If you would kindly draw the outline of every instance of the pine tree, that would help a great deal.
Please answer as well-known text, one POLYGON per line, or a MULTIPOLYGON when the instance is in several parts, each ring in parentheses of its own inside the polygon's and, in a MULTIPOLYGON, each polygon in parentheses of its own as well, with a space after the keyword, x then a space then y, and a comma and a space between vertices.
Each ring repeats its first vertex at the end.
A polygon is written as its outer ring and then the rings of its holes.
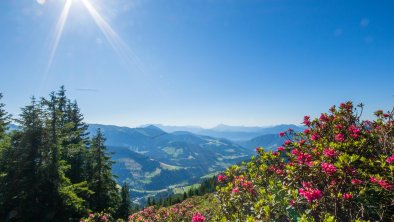
POLYGON ((109 210, 110 207, 116 208, 117 204, 118 204, 120 199, 114 176, 111 171, 113 162, 107 152, 104 144, 105 138, 103 134, 100 129, 98 129, 96 135, 92 138, 90 151, 92 168, 92 177, 89 183, 91 189, 94 193, 90 202, 90 206, 93 211, 99 212, 105 210, 109 210))
POLYGON ((10 115, 4 110, 5 104, 1 102, 1 100, 3 97, 0 92, 0 221, 4 218, 7 213, 6 208, 6 200, 5 200, 7 193, 6 188, 8 183, 7 178, 7 174, 9 171, 11 166, 11 162, 10 155, 12 151, 11 147, 10 138, 7 133, 9 122, 10 124, 10 115))
MULTIPOLYGON (((5 104, 1 102, 0 103, 0 139, 2 139, 6 134, 7 129, 8 131, 8 126, 10 122, 10 115, 4 110, 5 104)), ((2 100, 3 96, 0 92, 0 101, 2 100)))
POLYGON ((20 132, 14 134, 12 141, 12 150, 8 154, 11 161, 9 163, 10 167, 7 171, 3 186, 4 198, 4 204, 3 209, 5 213, 1 216, 7 220, 28 221, 35 221, 45 217, 44 211, 45 205, 44 195, 42 187, 44 176, 42 172, 45 164, 44 157, 44 149, 47 145, 44 139, 45 135, 42 118, 42 112, 34 97, 31 104, 22 109, 21 120, 18 121, 22 128, 20 132))
POLYGON ((128 183, 124 183, 121 189, 121 202, 117 212, 118 218, 125 219, 126 221, 131 212, 131 201, 129 187, 127 184, 128 183))

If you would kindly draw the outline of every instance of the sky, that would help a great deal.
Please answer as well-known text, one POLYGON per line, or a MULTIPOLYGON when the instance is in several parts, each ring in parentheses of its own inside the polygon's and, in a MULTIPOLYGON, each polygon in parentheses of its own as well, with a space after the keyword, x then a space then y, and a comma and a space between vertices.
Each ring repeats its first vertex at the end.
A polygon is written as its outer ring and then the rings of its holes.
POLYGON ((28 104, 30 96, 43 97, 65 85, 69 98, 77 100, 86 122, 130 126, 157 123, 168 125, 193 125, 212 127, 218 124, 253 126, 267 126, 285 123, 300 124, 304 115, 317 116, 333 105, 350 100, 356 104, 365 103, 364 118, 372 118, 372 112, 378 109, 391 110, 394 104, 394 1, 350 0, 179 0, 1 0, 0 7, 0 88, 7 111, 16 116, 20 113, 20 108, 28 104), (68 1, 70 9, 62 29, 59 20, 68 1))

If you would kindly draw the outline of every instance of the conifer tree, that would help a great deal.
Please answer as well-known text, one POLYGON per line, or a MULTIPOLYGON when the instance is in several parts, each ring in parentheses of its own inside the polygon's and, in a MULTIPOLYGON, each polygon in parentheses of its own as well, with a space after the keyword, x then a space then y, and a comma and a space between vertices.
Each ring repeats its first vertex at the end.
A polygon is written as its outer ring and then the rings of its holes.
POLYGON ((90 152, 92 175, 91 181, 89 183, 91 189, 94 193, 90 202, 90 206, 93 211, 99 212, 105 210, 110 211, 111 206, 115 210, 120 199, 119 194, 114 177, 111 171, 113 162, 110 157, 106 150, 106 146, 104 145, 105 139, 103 134, 100 129, 98 129, 96 135, 92 138, 90 152))
POLYGON ((121 202, 118 211, 118 217, 122 219, 127 220, 127 219, 131 212, 131 201, 129 187, 127 184, 128 183, 124 183, 121 189, 121 202))
POLYGON ((22 109, 21 119, 17 122, 21 125, 21 131, 15 134, 12 139, 12 149, 8 154, 11 161, 9 163, 10 166, 7 171, 3 186, 4 198, 4 205, 2 209, 6 212, 2 215, 3 219, 14 221, 30 221, 39 220, 45 218, 45 195, 42 187, 45 176, 43 174, 46 162, 44 158, 44 148, 46 147, 45 134, 42 118, 42 112, 34 97, 32 99, 31 104, 22 109))

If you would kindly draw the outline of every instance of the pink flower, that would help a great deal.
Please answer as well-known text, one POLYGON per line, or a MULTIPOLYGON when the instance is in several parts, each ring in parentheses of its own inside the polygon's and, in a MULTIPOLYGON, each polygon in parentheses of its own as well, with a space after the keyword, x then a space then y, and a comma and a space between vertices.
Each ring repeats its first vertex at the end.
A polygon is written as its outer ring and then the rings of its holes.
POLYGON ((343 126, 339 124, 338 124, 333 127, 338 130, 339 130, 343 128, 343 126))
POLYGON ((304 132, 305 134, 309 134, 310 132, 310 130, 309 129, 305 129, 304 132))
POLYGON ((285 132, 280 132, 279 135, 281 137, 283 137, 285 134, 285 132))
POLYGON ((298 150, 297 149, 293 149, 291 152, 292 155, 297 155, 298 154, 298 150))
POLYGON ((357 185, 365 183, 361 180, 357 179, 352 179, 351 182, 353 185, 357 185))
POLYGON ((360 136, 357 134, 353 134, 355 133, 351 134, 350 133, 350 137, 354 138, 355 139, 356 139, 360 136))
POLYGON ((218 182, 220 182, 221 183, 226 181, 227 179, 228 178, 224 175, 220 174, 218 177, 218 182))
POLYGON ((286 146, 291 144, 292 142, 290 140, 286 140, 284 143, 285 146, 286 144, 286 146))
POLYGON ((335 140, 338 142, 343 142, 345 139, 343 134, 338 134, 335 136, 335 140))
POLYGON ((370 181, 373 183, 377 183, 378 181, 378 179, 374 177, 370 177, 370 181))
POLYGON ((237 194, 239 192, 239 188, 237 187, 236 187, 232 189, 232 193, 237 194))
POLYGON ((302 186, 305 188, 311 188, 312 187, 312 183, 310 182, 308 182, 302 181, 302 186))
POLYGON ((300 140, 299 144, 301 145, 305 144, 306 140, 302 140, 304 139, 300 140))
POLYGON ((198 213, 192 217, 192 221, 190 222, 204 222, 205 219, 204 216, 199 213, 198 213))
POLYGON ((327 122, 329 120, 327 115, 325 114, 321 114, 320 119, 319 117, 320 121, 327 122))
POLYGON ((355 134, 361 133, 360 132, 360 131, 355 125, 351 125, 348 129, 349 131, 355 134))
POLYGON ((311 186, 313 184, 306 182, 304 182, 302 183, 304 188, 299 189, 299 194, 305 198, 307 199, 308 203, 310 203, 315 200, 319 199, 323 196, 321 191, 318 189, 312 189, 311 186))
POLYGON ((284 151, 284 147, 281 146, 277 148, 277 151, 281 152, 284 151))
POLYGON ((315 141, 319 139, 320 137, 320 136, 316 134, 312 134, 311 136, 311 140, 314 140, 315 141))
POLYGON ((94 214, 90 213, 89 216, 89 218, 93 218, 94 216, 94 214))
POLYGON ((275 172, 275 173, 279 175, 283 175, 284 173, 284 171, 280 169, 276 169, 275 172))
POLYGON ((383 189, 389 190, 393 187, 392 186, 388 181, 384 180, 379 180, 378 183, 383 189))
POLYGON ((387 158, 386 161, 388 164, 392 164, 394 161, 394 153, 393 155, 387 158))
POLYGON ((306 153, 299 152, 298 154, 297 152, 297 159, 299 164, 305 164, 309 166, 313 165, 312 164, 312 156, 310 154, 306 153))
POLYGON ((101 217, 102 220, 107 221, 107 217, 105 215, 101 217))
POLYGON ((324 172, 328 175, 330 175, 336 172, 337 171, 336 167, 332 164, 328 163, 322 163, 321 165, 324 172))
POLYGON ((308 116, 304 116, 304 120, 303 123, 308 126, 311 124, 310 119, 310 117, 308 116))
POLYGON ((352 199, 353 195, 352 197, 352 194, 348 193, 344 193, 346 194, 343 194, 342 198, 343 196, 343 199, 348 200, 352 199))
POLYGON ((326 148, 328 149, 324 149, 323 152, 324 155, 331 158, 336 156, 337 155, 336 151, 332 148, 326 148))

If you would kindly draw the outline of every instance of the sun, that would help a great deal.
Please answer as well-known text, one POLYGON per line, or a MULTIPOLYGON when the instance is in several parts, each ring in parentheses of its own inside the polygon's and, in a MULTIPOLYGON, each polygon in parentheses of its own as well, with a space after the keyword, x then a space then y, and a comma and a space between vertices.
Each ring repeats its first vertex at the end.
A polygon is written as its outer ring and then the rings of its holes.
POLYGON ((37 0, 37 3, 42 5, 45 4, 46 0, 37 0))
MULTIPOLYGON (((51 67, 63 33, 73 2, 83 3, 82 4, 90 15, 94 21, 97 26, 101 31, 111 46, 117 53, 126 64, 134 64, 138 69, 143 70, 141 64, 136 56, 132 53, 124 42, 114 30, 111 26, 103 17, 96 8, 94 4, 89 0, 66 0, 63 8, 56 25, 54 37, 52 42, 49 60, 46 71, 47 74, 51 67)), ((36 0, 40 4, 45 4, 45 0, 36 0)))

